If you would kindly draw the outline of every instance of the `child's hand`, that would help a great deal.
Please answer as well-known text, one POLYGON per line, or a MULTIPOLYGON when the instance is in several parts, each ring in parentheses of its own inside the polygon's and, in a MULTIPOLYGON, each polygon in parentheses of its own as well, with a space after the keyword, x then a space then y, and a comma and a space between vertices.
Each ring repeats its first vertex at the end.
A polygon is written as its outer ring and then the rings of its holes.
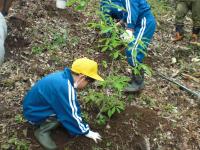
POLYGON ((94 132, 90 130, 88 133, 88 134, 85 135, 85 136, 94 140, 95 142, 96 144, 99 139, 101 141, 102 140, 100 134, 98 132, 94 132))
POLYGON ((120 27, 123 26, 124 23, 123 20, 120 20, 120 21, 116 23, 116 26, 120 27))
POLYGON ((133 38, 133 30, 130 30, 128 29, 120 36, 122 40, 124 40, 126 42, 131 42, 131 41, 133 38))

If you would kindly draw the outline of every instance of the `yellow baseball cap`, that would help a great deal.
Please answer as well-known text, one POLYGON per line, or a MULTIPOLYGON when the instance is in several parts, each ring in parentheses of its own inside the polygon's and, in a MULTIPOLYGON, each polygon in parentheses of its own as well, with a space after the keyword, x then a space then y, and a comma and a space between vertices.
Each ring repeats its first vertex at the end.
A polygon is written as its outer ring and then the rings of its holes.
POLYGON ((81 59, 77 59, 73 62, 71 70, 76 73, 85 75, 89 77, 100 81, 104 81, 104 79, 98 75, 98 66, 96 62, 87 58, 79 58, 81 59))

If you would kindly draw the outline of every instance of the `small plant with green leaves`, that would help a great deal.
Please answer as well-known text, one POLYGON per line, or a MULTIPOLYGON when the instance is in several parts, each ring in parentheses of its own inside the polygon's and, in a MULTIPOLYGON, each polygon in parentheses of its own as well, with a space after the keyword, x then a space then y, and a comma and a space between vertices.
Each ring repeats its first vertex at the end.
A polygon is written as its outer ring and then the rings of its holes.
POLYGON ((163 105, 163 108, 166 112, 171 113, 177 113, 177 107, 173 106, 175 105, 168 103, 165 105, 163 105))
POLYGON ((89 2, 91 1, 89 0, 68 0, 66 4, 66 6, 70 7, 73 6, 74 6, 75 10, 80 11, 84 10, 89 2))
POLYGON ((50 31, 49 29, 49 33, 46 33, 43 39, 44 41, 40 44, 39 45, 37 44, 33 45, 32 50, 33 53, 36 54, 41 54, 42 52, 51 50, 51 51, 60 49, 64 46, 66 45, 67 39, 67 34, 66 30, 62 30, 61 32, 55 31, 51 29, 50 31), (48 37, 51 36, 51 38, 48 37))
POLYGON ((157 18, 161 16, 165 15, 170 12, 174 12, 173 11, 172 9, 174 9, 170 6, 168 1, 164 0, 148 0, 148 1, 151 5, 153 12, 156 17, 157 18), (172 11, 169 11, 170 10, 172 11))
POLYGON ((112 146, 112 142, 107 142, 106 145, 107 147, 111 147, 112 146))
POLYGON ((151 108, 156 106, 157 104, 156 105, 156 100, 146 95, 142 95, 141 98, 141 103, 146 106, 151 107, 151 108))
POLYGON ((103 59, 101 63, 104 68, 108 68, 108 65, 106 61, 104 60, 103 59))
POLYGON ((124 42, 120 37, 121 33, 125 32, 124 31, 124 29, 118 27, 113 19, 107 15, 103 14, 102 12, 98 12, 99 16, 103 19, 98 22, 90 23, 88 27, 100 30, 100 35, 102 35, 98 42, 99 43, 98 48, 102 49, 101 50, 101 52, 109 52, 111 57, 114 59, 117 59, 120 55, 122 56, 120 52, 122 47, 123 46, 127 45, 127 42, 124 42))
POLYGON ((86 104, 90 104, 91 106, 96 108, 98 109, 98 113, 96 117, 97 119, 97 123, 101 125, 104 125, 108 119, 112 117, 114 114, 122 112, 125 108, 125 103, 123 99, 122 92, 122 91, 126 85, 127 86, 129 80, 127 77, 123 76, 117 76, 111 75, 107 77, 104 82, 99 82, 98 86, 101 87, 102 92, 95 92, 95 90, 94 89, 90 89, 88 92, 88 94, 85 98, 84 96, 84 101, 86 104))
POLYGON ((92 150, 103 150, 103 148, 98 147, 94 146, 93 148, 92 146, 92 150))
POLYGON ((78 36, 74 36, 69 39, 68 40, 70 44, 74 47, 78 45, 80 42, 80 38, 78 36))
POLYGON ((17 114, 15 117, 16 124, 17 123, 24 123, 25 121, 25 120, 21 114, 17 114))
POLYGON ((2 145, 1 148, 3 150, 11 149, 20 150, 28 150, 29 148, 29 142, 24 140, 18 139, 18 138, 14 136, 15 137, 10 138, 7 143, 2 145))
POLYGON ((83 114, 81 114, 83 118, 86 122, 89 122, 90 118, 89 119, 89 114, 85 111, 83 112, 81 113, 83 114))

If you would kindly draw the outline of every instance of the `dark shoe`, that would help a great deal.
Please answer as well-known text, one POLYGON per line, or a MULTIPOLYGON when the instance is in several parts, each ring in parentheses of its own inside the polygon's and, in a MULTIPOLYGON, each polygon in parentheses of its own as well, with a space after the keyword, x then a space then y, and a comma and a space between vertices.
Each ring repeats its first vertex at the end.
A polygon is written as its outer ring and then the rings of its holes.
POLYGON ((200 32, 200 27, 193 27, 192 32, 192 34, 194 34, 198 35, 200 32))
POLYGON ((198 42, 198 35, 200 31, 200 28, 198 27, 193 27, 192 32, 191 42, 198 42))
POLYGON ((56 120, 49 120, 41 124, 39 128, 37 129, 36 130, 34 133, 35 136, 38 141, 45 149, 50 150, 55 150, 57 149, 57 145, 55 143, 51 138, 50 136, 51 130, 55 129, 59 124, 60 123, 56 120))
POLYGON ((124 92, 126 92, 131 93, 132 91, 132 93, 137 92, 143 89, 144 89, 144 71, 143 70, 139 72, 141 73, 136 75, 133 74, 132 79, 132 83, 127 86, 124 90, 124 92))
POLYGON ((140 84, 137 83, 133 81, 132 83, 128 85, 129 86, 125 88, 124 91, 124 92, 131 93, 137 92, 142 90, 143 88, 144 90, 144 82, 143 82, 140 84))

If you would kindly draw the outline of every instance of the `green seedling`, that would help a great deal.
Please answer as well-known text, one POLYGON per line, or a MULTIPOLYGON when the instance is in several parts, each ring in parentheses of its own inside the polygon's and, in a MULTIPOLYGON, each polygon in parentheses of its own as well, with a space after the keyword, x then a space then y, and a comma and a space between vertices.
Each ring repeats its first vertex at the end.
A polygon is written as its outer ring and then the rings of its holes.
POLYGON ((22 115, 21 114, 17 114, 15 117, 16 124, 17 123, 21 123, 25 122, 25 121, 22 115))
POLYGON ((177 113, 177 107, 176 107, 172 104, 169 103, 163 106, 163 107, 166 112, 171 113, 177 113))
POLYGON ((141 100, 142 100, 142 104, 147 106, 150 107, 154 107, 158 104, 156 104, 156 100, 148 96, 144 95, 142 95, 141 100))
POLYGON ((53 51, 57 50, 62 49, 62 47, 66 46, 67 38, 67 32, 65 30, 58 32, 59 31, 49 30, 49 33, 46 34, 43 39, 44 41, 40 44, 34 44, 32 48, 32 52, 35 54, 40 54, 44 52, 45 51, 51 51, 49 50, 53 51), (49 39, 49 37, 50 36, 53 38, 49 39))
POLYGON ((8 140, 7 144, 3 144, 1 147, 2 150, 12 149, 19 150, 28 150, 29 148, 29 142, 24 140, 18 139, 18 138, 14 136, 13 138, 12 136, 12 138, 8 140))
POLYGON ((89 24, 89 27, 93 29, 99 30, 101 37, 98 42, 98 48, 102 49, 101 50, 101 52, 109 52, 109 54, 113 59, 117 59, 120 56, 122 56, 120 52, 121 50, 121 46, 127 45, 127 43, 122 40, 121 41, 120 35, 125 31, 121 28, 117 27, 117 26, 114 20, 110 17, 106 15, 105 15, 101 12, 97 12, 97 13, 101 18, 102 20, 98 22, 94 22, 89 24))
POLYGON ((84 96, 84 101, 86 104, 91 106, 97 108, 98 112, 97 116, 96 117, 97 120, 95 121, 100 125, 104 125, 108 119, 110 119, 114 114, 122 112, 125 108, 125 103, 122 97, 123 97, 122 90, 128 83, 129 79, 127 77, 123 76, 117 76, 111 75, 107 77, 104 82, 99 82, 97 86, 101 88, 101 91, 97 92, 93 89, 89 89, 88 94, 85 98, 84 96))
POLYGON ((69 7, 70 7, 74 6, 75 10, 80 11, 84 10, 89 2, 91 1, 89 0, 68 0, 66 4, 68 8, 69 7))

